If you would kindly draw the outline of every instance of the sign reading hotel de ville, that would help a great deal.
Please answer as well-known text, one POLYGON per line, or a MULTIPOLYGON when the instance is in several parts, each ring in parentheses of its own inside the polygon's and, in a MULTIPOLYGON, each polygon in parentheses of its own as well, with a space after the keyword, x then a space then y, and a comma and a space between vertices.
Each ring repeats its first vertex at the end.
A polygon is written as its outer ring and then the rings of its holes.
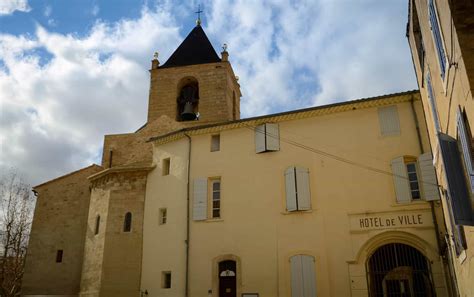
POLYGON ((433 220, 429 209, 425 209, 423 210, 412 210, 404 211, 384 212, 380 212, 357 214, 349 214, 350 224, 350 231, 364 231, 378 229, 410 228, 433 227, 433 220))

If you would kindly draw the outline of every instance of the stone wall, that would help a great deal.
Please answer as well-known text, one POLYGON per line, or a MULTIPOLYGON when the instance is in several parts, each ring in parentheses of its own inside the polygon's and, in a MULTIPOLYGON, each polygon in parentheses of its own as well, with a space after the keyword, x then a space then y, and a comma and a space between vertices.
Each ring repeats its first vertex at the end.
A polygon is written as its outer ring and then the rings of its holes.
POLYGON ((36 187, 35 188, 38 194, 32 227, 23 281, 22 293, 28 295, 74 295, 79 293, 79 289, 82 265, 85 233, 88 214, 90 193, 89 183, 87 177, 103 169, 97 165, 92 165, 85 168, 36 187), (61 263, 56 263, 56 255, 58 250, 63 250, 63 258, 61 263))

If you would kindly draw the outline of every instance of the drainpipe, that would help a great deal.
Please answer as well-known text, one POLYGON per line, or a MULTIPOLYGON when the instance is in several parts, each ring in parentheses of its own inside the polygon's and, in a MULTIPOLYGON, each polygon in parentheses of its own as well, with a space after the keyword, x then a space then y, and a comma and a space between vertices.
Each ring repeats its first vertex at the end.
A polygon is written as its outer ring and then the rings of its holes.
POLYGON ((189 296, 189 250, 190 228, 190 180, 191 158, 191 146, 192 144, 190 135, 184 134, 188 140, 188 153, 187 176, 187 208, 186 221, 187 219, 186 226, 186 237, 185 244, 186 242, 185 269, 185 297, 189 296))

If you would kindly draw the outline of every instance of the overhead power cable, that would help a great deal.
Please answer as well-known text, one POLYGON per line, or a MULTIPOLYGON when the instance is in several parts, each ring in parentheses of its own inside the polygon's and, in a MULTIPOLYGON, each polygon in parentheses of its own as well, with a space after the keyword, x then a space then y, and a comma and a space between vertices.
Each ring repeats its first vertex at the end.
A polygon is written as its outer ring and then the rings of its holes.
MULTIPOLYGON (((404 179, 409 181, 409 178, 399 175, 393 173, 388 171, 370 166, 350 160, 322 150, 314 148, 292 140, 273 134, 263 131, 258 130, 254 127, 246 124, 246 128, 259 133, 264 134, 273 138, 278 139, 284 142, 294 146, 311 152, 320 155, 354 166, 358 167, 374 172, 381 174, 404 179)), ((418 183, 422 183, 428 185, 433 185, 437 187, 442 187, 437 184, 432 183, 424 181, 418 179, 418 183)))

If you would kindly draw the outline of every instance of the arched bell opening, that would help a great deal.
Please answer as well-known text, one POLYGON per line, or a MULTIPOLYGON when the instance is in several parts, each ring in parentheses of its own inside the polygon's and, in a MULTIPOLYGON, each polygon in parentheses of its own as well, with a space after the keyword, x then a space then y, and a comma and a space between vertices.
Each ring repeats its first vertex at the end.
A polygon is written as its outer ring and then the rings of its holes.
POLYGON ((370 297, 386 297, 390 296, 399 297, 415 297, 419 296, 430 297, 435 296, 433 286, 430 264, 429 260, 419 251, 415 248, 405 244, 397 243, 391 243, 379 247, 369 258, 367 262, 367 278, 370 297))
POLYGON ((198 111, 199 105, 199 85, 197 80, 193 77, 187 77, 182 79, 178 85, 177 111, 177 121, 192 121, 198 119, 199 115, 198 111))

